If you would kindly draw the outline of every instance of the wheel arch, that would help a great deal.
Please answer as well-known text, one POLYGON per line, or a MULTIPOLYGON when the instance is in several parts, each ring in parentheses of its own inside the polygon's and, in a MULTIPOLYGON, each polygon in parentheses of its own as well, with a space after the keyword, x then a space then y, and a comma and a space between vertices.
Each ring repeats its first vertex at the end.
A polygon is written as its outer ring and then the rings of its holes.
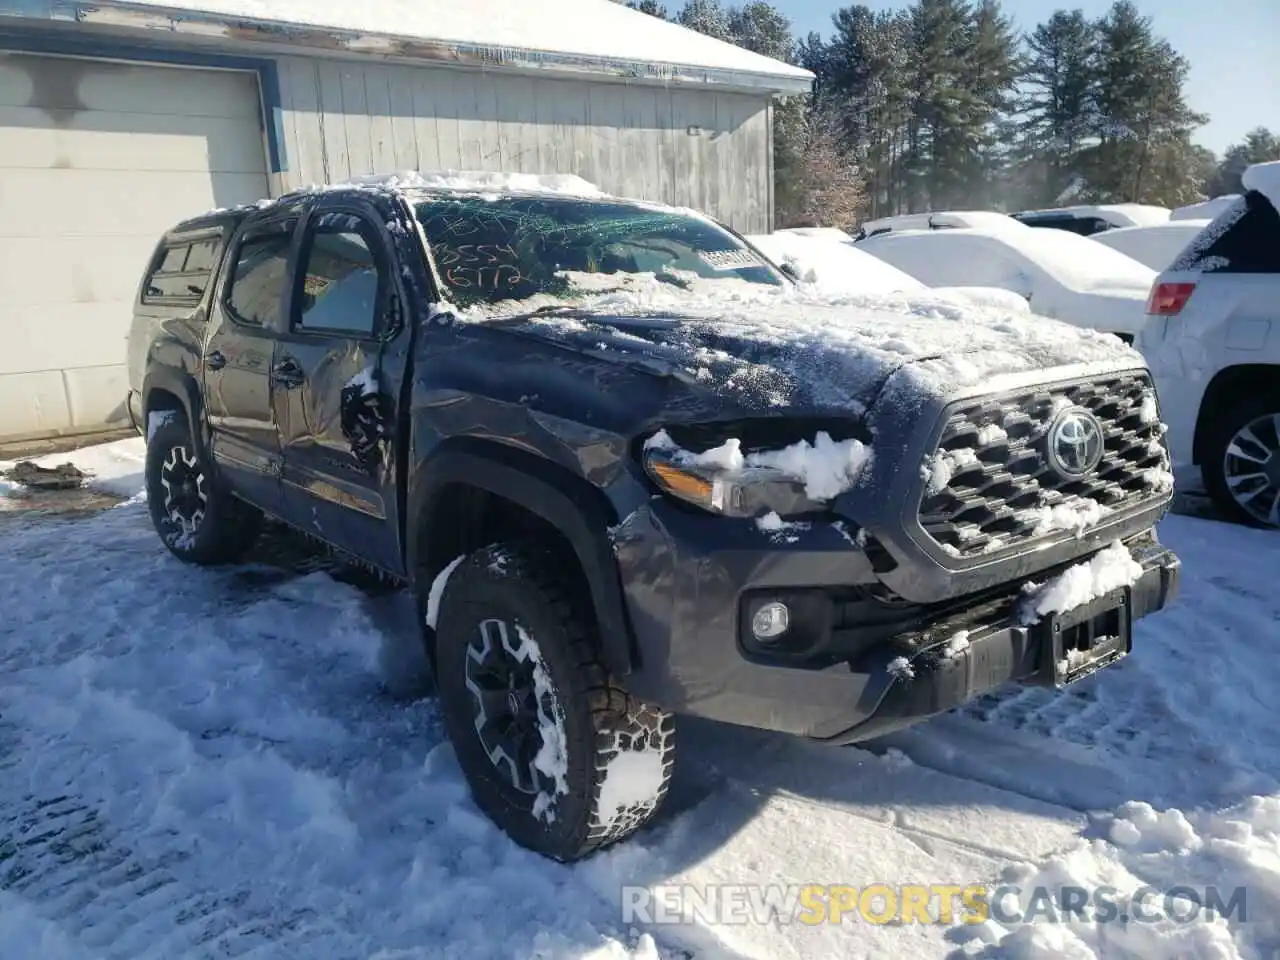
POLYGON ((147 372, 142 391, 142 429, 144 438, 147 434, 149 414, 158 410, 172 410, 180 413, 186 418, 191 438, 200 454, 204 455, 204 435, 200 428, 200 417, 203 407, 198 385, 193 377, 186 372, 163 366, 156 366, 147 372))
POLYGON ((635 664, 635 652, 625 608, 620 579, 608 530, 616 521, 612 507, 600 490, 573 472, 542 457, 499 442, 474 438, 458 438, 444 442, 426 460, 411 470, 406 517, 407 568, 416 585, 423 589, 447 566, 460 553, 485 546, 496 533, 514 526, 518 533, 528 533, 524 518, 532 518, 532 530, 558 539, 584 588, 589 605, 604 663, 617 678, 628 675, 635 664), (523 511, 523 519, 504 511, 523 511), (442 528, 443 534, 431 535, 432 528, 442 528))
POLYGON ((1208 385, 1202 398, 1197 416, 1193 439, 1193 464, 1199 467, 1205 463, 1209 452, 1206 448, 1212 431, 1212 424, 1220 412, 1224 403, 1229 403, 1233 394, 1246 393, 1270 393, 1280 396, 1280 364, 1252 363, 1225 367, 1217 372, 1208 385))

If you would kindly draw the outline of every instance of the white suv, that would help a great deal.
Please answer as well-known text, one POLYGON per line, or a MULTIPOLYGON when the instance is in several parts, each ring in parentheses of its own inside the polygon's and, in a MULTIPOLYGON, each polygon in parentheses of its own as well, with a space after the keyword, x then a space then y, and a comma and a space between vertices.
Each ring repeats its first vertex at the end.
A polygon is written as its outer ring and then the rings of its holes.
POLYGON ((1207 491, 1219 507, 1241 521, 1280 529, 1280 201, 1280 162, 1253 166, 1245 174, 1246 193, 1205 227, 1167 270, 1157 277, 1147 306, 1150 317, 1137 344, 1146 357, 1155 378, 1180 487, 1186 481, 1207 491))

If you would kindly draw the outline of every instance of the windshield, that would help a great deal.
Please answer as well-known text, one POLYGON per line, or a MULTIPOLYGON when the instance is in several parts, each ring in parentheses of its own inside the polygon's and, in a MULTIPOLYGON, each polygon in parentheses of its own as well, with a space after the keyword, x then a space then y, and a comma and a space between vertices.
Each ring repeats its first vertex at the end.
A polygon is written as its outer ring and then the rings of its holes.
POLYGON ((452 301, 464 307, 527 299, 538 294, 567 299, 609 288, 601 279, 589 283, 584 275, 650 274, 677 286, 686 286, 690 279, 729 279, 776 286, 786 282, 775 269, 733 235, 702 218, 681 212, 614 201, 555 197, 493 197, 465 195, 436 197, 415 203, 415 211, 428 240, 440 276, 452 301))

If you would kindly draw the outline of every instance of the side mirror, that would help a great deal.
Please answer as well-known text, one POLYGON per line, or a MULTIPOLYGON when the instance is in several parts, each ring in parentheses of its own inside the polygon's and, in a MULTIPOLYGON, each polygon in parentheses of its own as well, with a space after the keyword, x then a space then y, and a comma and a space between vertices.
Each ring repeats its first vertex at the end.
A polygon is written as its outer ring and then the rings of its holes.
POLYGON ((780 271, 792 280, 798 283, 801 282, 801 276, 798 269, 794 263, 790 261, 784 261, 780 266, 780 271))

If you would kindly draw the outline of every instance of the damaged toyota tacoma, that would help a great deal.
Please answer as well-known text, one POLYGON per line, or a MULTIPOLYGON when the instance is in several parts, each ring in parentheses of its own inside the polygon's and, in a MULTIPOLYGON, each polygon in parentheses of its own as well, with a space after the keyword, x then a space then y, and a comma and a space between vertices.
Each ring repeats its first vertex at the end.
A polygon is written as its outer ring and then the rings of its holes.
POLYGON ((180 223, 163 237, 140 285, 130 341, 130 412, 147 441, 146 488, 153 525, 175 556, 200 565, 235 561, 250 548, 264 515, 280 520, 405 585, 415 596, 444 724, 477 804, 521 845, 566 861, 632 834, 659 810, 673 772, 675 715, 694 715, 842 746, 926 719, 1011 682, 1061 688, 1128 655, 1135 621, 1168 605, 1179 589, 1179 561, 1154 535, 1173 493, 1156 394, 1141 356, 1112 336, 930 296, 831 299, 796 282, 734 232, 695 212, 605 196, 573 177, 402 175, 309 190, 180 223))

